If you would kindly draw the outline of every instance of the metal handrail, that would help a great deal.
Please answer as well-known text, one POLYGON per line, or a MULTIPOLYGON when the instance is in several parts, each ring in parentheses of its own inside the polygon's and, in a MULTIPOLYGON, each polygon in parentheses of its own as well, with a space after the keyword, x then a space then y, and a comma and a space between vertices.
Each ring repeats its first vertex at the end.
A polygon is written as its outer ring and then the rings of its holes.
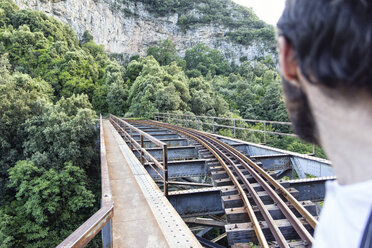
POLYGON ((83 247, 87 245, 103 228, 107 228, 110 236, 109 240, 105 247, 112 247, 112 225, 111 220, 113 216, 114 204, 112 198, 112 194, 108 169, 105 143, 104 138, 102 116, 100 116, 100 145, 101 167, 101 190, 102 194, 101 203, 101 208, 92 216, 77 229, 58 245, 57 248, 76 247, 83 247))
POLYGON ((137 128, 125 121, 113 115, 110 115, 110 119, 112 119, 116 121, 116 122, 120 122, 124 124, 124 126, 128 127, 129 129, 134 131, 138 133, 155 144, 159 146, 163 146, 167 144, 157 139, 143 131, 137 128))
MULTIPOLYGON (((265 133, 274 135, 287 136, 294 137, 298 137, 298 136, 294 134, 277 132, 261 130, 247 128, 232 126, 224 125, 220 124, 204 123, 203 121, 203 125, 218 127, 222 127, 229 128, 237 130, 243 130, 255 132, 261 133, 265 134, 265 133)), ((172 118, 172 120, 188 122, 193 123, 198 123, 198 121, 189 120, 181 119, 176 119, 172 118)))
POLYGON ((120 127, 118 123, 114 122, 113 121, 113 125, 122 132, 125 137, 134 145, 134 150, 144 154, 141 156, 147 156, 159 169, 163 170, 164 168, 162 164, 158 161, 145 149, 135 140, 121 127, 120 127))
POLYGON ((241 121, 255 123, 259 123, 276 124, 287 125, 291 126, 293 124, 290 122, 270 121, 262 120, 244 119, 231 118, 221 117, 208 116, 190 115, 181 114, 169 113, 155 113, 155 115, 177 116, 192 117, 194 117, 208 119, 214 119, 236 121, 241 121))
MULTIPOLYGON (((215 127, 221 127, 235 130, 234 131, 234 137, 236 137, 236 130, 243 130, 253 132, 262 133, 264 136, 264 144, 268 143, 267 142, 267 135, 289 136, 290 137, 298 137, 296 134, 277 132, 267 130, 267 124, 275 124, 291 126, 293 124, 289 122, 268 121, 264 120, 235 119, 233 118, 216 117, 208 116, 188 115, 169 113, 155 113, 155 119, 158 120, 162 119, 163 120, 171 118, 176 121, 181 121, 185 123, 194 123, 201 124, 197 121, 199 118, 202 125, 213 126, 213 133, 215 133, 215 127), (264 130, 260 130, 249 128, 237 127, 236 122, 239 121, 243 122, 260 123, 264 123, 264 130), (223 125, 215 123, 215 119, 216 120, 234 121, 234 126, 223 125), (178 119, 173 117, 186 117, 184 118, 191 117, 196 118, 197 120, 185 119, 178 119), (213 123, 204 122, 202 119, 209 119, 213 120, 213 123)), ((311 144, 313 145, 313 153, 309 155, 315 155, 315 144, 311 144)))
POLYGON ((119 131, 123 134, 125 140, 129 142, 131 149, 139 152, 141 164, 145 164, 146 159, 148 165, 163 179, 163 183, 164 195, 168 197, 168 151, 167 144, 159 140, 137 128, 125 121, 113 115, 110 115, 110 121, 115 127, 119 131), (156 145, 161 147, 163 152, 163 159, 161 163, 150 154, 144 147, 144 138, 150 141, 156 145), (133 131, 138 133, 140 136, 140 145, 133 137, 133 131), (156 166, 158 168, 163 172, 163 177, 149 162, 148 164, 149 160, 153 162, 156 166), (126 128, 129 128, 130 134, 126 131, 126 128), (149 159, 148 161, 146 157, 149 159))

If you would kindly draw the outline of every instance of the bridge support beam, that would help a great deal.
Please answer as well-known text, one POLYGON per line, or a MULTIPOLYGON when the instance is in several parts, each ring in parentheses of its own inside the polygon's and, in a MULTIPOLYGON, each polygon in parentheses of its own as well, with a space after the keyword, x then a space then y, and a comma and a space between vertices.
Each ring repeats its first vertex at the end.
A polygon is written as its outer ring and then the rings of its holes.
MULTIPOLYGON (((183 146, 179 147, 170 147, 166 150, 168 150, 168 160, 186 159, 190 159, 197 158, 198 156, 197 152, 196 147, 192 146, 183 146)), ((162 161, 163 157, 162 148, 148 148, 150 149, 146 149, 156 160, 161 161, 162 161)), ((139 158, 139 154, 138 151, 133 151, 135 155, 139 158)))
MULTIPOLYGON (((207 171, 206 162, 208 160, 186 160, 184 161, 172 161, 168 162, 168 174, 169 178, 194 177, 199 176, 203 176, 207 175, 207 171)), ((148 172, 153 179, 160 179, 159 175, 152 169, 150 165, 146 164, 145 167, 148 172)))
MULTIPOLYGON (((183 138, 178 138, 180 139, 160 139, 160 141, 164 142, 168 145, 168 149, 170 147, 181 146, 185 146, 189 145, 189 143, 187 139, 183 138)), ((155 144, 150 141, 144 140, 144 146, 146 149, 149 148, 154 148, 156 147, 155 144)))
POLYGON ((198 189, 178 191, 169 192, 169 200, 178 213, 183 217, 188 217, 208 215, 217 214, 224 214, 224 209, 222 204, 221 193, 220 189, 216 188, 204 188, 202 189, 198 189))
POLYGON ((334 177, 325 177, 321 178, 313 178, 294 180, 290 180, 289 183, 290 187, 294 188, 299 191, 299 196, 298 200, 303 201, 307 200, 316 201, 323 201, 325 197, 325 185, 326 181, 333 180, 336 178, 334 177))
POLYGON ((265 170, 282 170, 291 169, 292 167, 291 161, 290 158, 291 156, 287 154, 274 154, 272 155, 252 156, 251 157, 251 158, 261 162, 265 170))

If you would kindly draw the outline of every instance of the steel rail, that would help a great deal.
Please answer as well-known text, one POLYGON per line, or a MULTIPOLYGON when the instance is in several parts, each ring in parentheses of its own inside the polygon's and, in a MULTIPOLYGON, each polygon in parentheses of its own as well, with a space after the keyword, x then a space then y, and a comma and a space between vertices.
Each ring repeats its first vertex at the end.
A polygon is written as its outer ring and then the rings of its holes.
MULTIPOLYGON (((216 151, 205 142, 201 139, 194 135, 182 130, 176 129, 176 131, 180 132, 192 138, 201 144, 212 153, 224 168, 229 175, 234 184, 237 188, 240 193, 241 196, 248 213, 249 216, 252 223, 258 240, 261 246, 261 247, 268 248, 269 246, 261 228, 260 223, 258 220, 250 203, 248 197, 244 191, 244 190, 236 178, 231 170, 226 164, 222 158, 218 155, 216 151)), ((137 120, 132 122, 143 123, 149 123, 151 122, 139 121, 138 122, 137 120)), ((157 125, 160 126, 162 125, 157 125)))
MULTIPOLYGON (((282 194, 305 219, 308 222, 311 227, 315 229, 315 228, 318 223, 316 219, 289 193, 284 187, 273 178, 265 171, 250 159, 239 151, 233 147, 228 145, 217 139, 215 139, 216 141, 225 146, 226 146, 237 155, 251 166, 256 170, 268 181, 273 185, 276 190, 282 194)), ((203 132, 206 135, 212 136, 210 134, 203 132)))
MULTIPOLYGON (((279 196, 268 184, 254 169, 258 170, 259 173, 277 189, 280 193, 286 197, 289 201, 305 219, 313 228, 316 226, 316 220, 289 192, 266 172, 251 160, 230 146, 213 137, 208 134, 199 132, 191 129, 178 127, 169 124, 149 122, 152 124, 159 125, 178 131, 180 131, 186 135, 192 133, 194 137, 197 135, 216 143, 232 156, 238 159, 241 163, 261 185, 263 187, 278 206, 297 232, 302 240, 311 245, 313 243, 313 239, 311 235, 304 226, 279 196)), ((275 225, 271 226, 272 221, 266 218, 265 219, 275 238, 281 247, 287 247, 288 245, 285 241, 284 237, 277 236, 276 234, 279 229, 275 228, 275 225)), ((251 194, 264 217, 265 217, 265 210, 268 212, 264 207, 260 208, 261 205, 258 200, 254 198, 255 190, 251 189, 249 184, 245 185, 246 187, 251 194)), ((240 178, 240 173, 236 172, 240 178)), ((229 162, 233 162, 229 159, 229 162)))
POLYGON ((215 238, 211 240, 211 242, 215 243, 224 238, 227 237, 227 233, 226 232, 222 234, 215 238))
MULTIPOLYGON (((257 218, 246 194, 244 190, 240 184, 238 180, 234 175, 230 168, 227 165, 220 155, 224 155, 217 149, 213 149, 211 145, 206 141, 204 141, 195 135, 194 135, 189 132, 182 130, 180 130, 181 128, 172 127, 172 126, 164 124, 156 124, 159 126, 167 127, 167 128, 175 130, 184 134, 189 137, 190 137, 198 142, 211 152, 223 167, 230 177, 233 183, 238 190, 245 206, 248 214, 253 225, 256 235, 261 247, 268 248, 269 246, 261 228, 260 223, 257 218)), ((241 180, 245 181, 246 179, 241 172, 240 177, 241 180)), ((139 123, 149 123, 142 121, 133 121, 139 123)), ((231 165, 237 169, 239 168, 233 163, 231 165)), ((225 158, 226 160, 226 155, 225 158)))
MULTIPOLYGON (((289 248, 289 246, 286 240, 276 224, 274 220, 267 209, 265 208, 264 204, 251 184, 247 179, 242 172, 238 167, 225 153, 229 151, 226 148, 219 146, 213 144, 214 140, 207 136, 191 130, 188 130, 187 132, 196 136, 203 140, 211 147, 232 166, 235 172, 243 183, 246 188, 256 204, 257 205, 269 228, 280 247, 289 248), (222 151, 221 148, 224 150, 226 151, 222 151)), ((179 130, 179 127, 174 129, 179 130)), ((236 156, 230 153, 231 155, 236 156)))
MULTIPOLYGON (((280 184, 265 171, 246 156, 240 152, 236 149, 226 144, 219 140, 214 138, 214 140, 223 146, 227 147, 227 151, 230 150, 234 152, 239 158, 244 160, 246 162, 256 170, 267 180, 274 186, 276 190, 280 192, 294 207, 305 219, 310 225, 314 230, 317 224, 317 221, 296 199, 280 184)), ((211 137, 210 135, 205 133, 205 135, 211 137)), ((287 210, 290 211, 290 209, 287 210)))
MULTIPOLYGON (((256 170, 267 180, 274 186, 276 190, 280 192, 294 207, 305 219, 310 225, 314 230, 317 224, 317 221, 296 199, 280 184, 265 171, 246 156, 240 152, 236 149, 228 145, 217 139, 213 139, 217 142, 223 146, 224 146, 229 150, 233 151, 238 157, 242 159, 246 162, 256 170)), ((211 136, 208 134, 204 134, 209 136, 211 136)))
MULTIPOLYGON (((233 147, 230 146, 230 149, 242 159, 245 161, 256 170, 268 181, 273 185, 275 189, 283 195, 293 206, 305 219, 310 225, 311 227, 315 229, 315 228, 318 223, 316 219, 287 191, 284 187, 273 178, 265 171, 250 159, 246 156, 233 147)), ((219 140, 218 141, 224 144, 226 144, 219 140)))
MULTIPOLYGON (((289 221, 299 235, 301 239, 305 241, 309 244, 313 244, 313 238, 311 234, 307 230, 304 226, 289 208, 285 203, 279 196, 259 174, 252 168, 242 159, 231 151, 229 147, 225 146, 225 143, 215 140, 214 142, 218 143, 221 146, 225 147, 225 151, 231 155, 238 159, 238 161, 242 164, 244 168, 248 170, 249 172, 254 178, 264 189, 266 191, 281 210, 282 212, 289 221)), ((260 207, 260 205, 257 206, 260 207)))
POLYGON ((270 230, 275 238, 280 247, 290 248, 289 247, 284 237, 278 227, 275 223, 274 220, 268 211, 265 207, 264 204, 251 184, 244 175, 243 173, 233 161, 225 154, 226 150, 222 151, 219 147, 213 144, 213 141, 207 141, 209 142, 205 142, 211 147, 218 151, 219 154, 233 167, 235 172, 243 183, 245 187, 246 188, 261 212, 270 230))

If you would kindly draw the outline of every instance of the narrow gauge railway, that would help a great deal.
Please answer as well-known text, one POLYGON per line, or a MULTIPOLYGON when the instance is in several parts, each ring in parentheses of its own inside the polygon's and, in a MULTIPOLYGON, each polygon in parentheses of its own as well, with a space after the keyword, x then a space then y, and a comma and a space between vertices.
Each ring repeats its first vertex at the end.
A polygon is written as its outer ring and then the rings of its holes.
MULTIPOLYGON (((248 226, 254 229, 255 237, 249 238, 254 242, 258 243, 262 247, 311 247, 313 240, 312 234, 317 223, 316 218, 308 212, 306 208, 280 183, 276 180, 267 172, 263 169, 252 159, 238 151, 238 150, 207 133, 191 129, 154 121, 133 121, 127 121, 133 124, 151 126, 168 129, 194 140, 200 153, 208 154, 207 156, 215 158, 217 163, 213 163, 214 166, 221 166, 228 175, 234 186, 233 193, 226 197, 230 198, 239 197, 243 203, 242 208, 247 212, 249 221, 248 226), (262 190, 271 200, 269 201, 262 201, 262 190), (273 205, 282 213, 278 214, 275 210, 275 217, 270 209, 273 205)), ((234 224, 226 225, 226 232, 232 229, 244 228, 244 223, 238 222, 234 224)), ((237 235, 246 235, 246 232, 233 232, 237 235)), ((235 210, 232 207, 230 211, 235 210)))

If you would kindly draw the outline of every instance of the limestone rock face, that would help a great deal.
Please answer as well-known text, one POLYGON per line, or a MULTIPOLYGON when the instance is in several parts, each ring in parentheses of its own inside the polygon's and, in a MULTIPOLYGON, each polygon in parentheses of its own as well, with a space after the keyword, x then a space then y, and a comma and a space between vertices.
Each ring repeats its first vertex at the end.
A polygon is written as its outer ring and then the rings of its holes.
MULTIPOLYGON (((149 12, 142 3, 133 1, 125 1, 119 5, 115 0, 14 0, 20 8, 29 8, 45 12, 45 13, 54 17, 60 21, 71 26, 80 38, 86 29, 91 33, 96 43, 105 45, 107 52, 120 55, 125 59, 135 55, 145 55, 148 47, 155 45, 160 41, 167 39, 172 40, 176 46, 179 55, 184 56, 186 50, 194 46, 199 43, 204 43, 213 48, 220 50, 230 62, 234 62, 240 65, 240 57, 247 57, 248 61, 258 56, 266 55, 270 52, 265 49, 264 45, 254 41, 251 46, 246 46, 232 42, 225 35, 230 29, 218 24, 198 24, 185 31, 180 28, 177 24, 179 15, 175 14, 165 17, 158 17, 149 12)), ((235 4, 231 2, 231 9, 235 4)), ((196 10, 194 15, 198 14, 196 10)))

